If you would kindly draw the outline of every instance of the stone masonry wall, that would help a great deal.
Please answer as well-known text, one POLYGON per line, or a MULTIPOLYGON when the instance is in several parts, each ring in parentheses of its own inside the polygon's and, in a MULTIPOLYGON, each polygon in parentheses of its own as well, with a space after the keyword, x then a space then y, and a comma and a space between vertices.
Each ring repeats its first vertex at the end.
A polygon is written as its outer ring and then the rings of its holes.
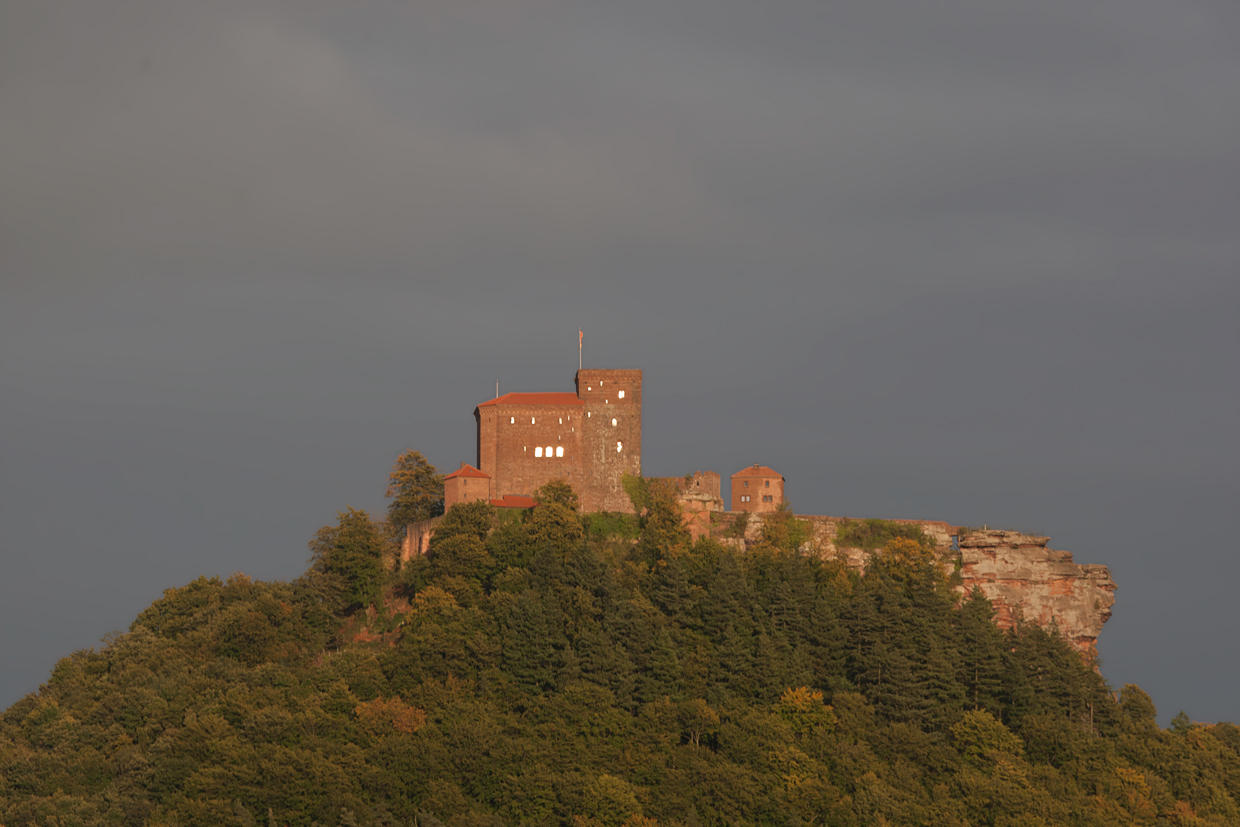
POLYGON ((581 485, 576 485, 584 512, 606 511, 632 513, 632 505, 622 486, 622 476, 641 476, 641 428, 642 374, 640 370, 582 369, 576 375, 577 395, 583 400, 581 485))
POLYGON ((688 528, 692 542, 696 542, 699 538, 711 536, 713 513, 724 511, 724 503, 721 494, 721 478, 718 473, 709 471, 705 472, 698 471, 685 477, 655 478, 675 489, 677 502, 681 510, 684 525, 688 528))
POLYGON ((443 519, 440 515, 424 521, 408 524, 401 542, 400 558, 402 562, 407 561, 416 555, 424 555, 428 552, 430 540, 434 534, 434 530, 443 519))
POLYGON ((479 458, 479 469, 492 476, 491 498, 499 498, 509 494, 530 495, 549 480, 564 478, 579 492, 585 484, 582 472, 583 458, 583 408, 579 405, 544 405, 504 404, 479 408, 479 428, 484 445, 479 458), (563 457, 554 455, 556 448, 563 448, 563 457), (547 447, 552 449, 552 457, 546 456, 547 447))

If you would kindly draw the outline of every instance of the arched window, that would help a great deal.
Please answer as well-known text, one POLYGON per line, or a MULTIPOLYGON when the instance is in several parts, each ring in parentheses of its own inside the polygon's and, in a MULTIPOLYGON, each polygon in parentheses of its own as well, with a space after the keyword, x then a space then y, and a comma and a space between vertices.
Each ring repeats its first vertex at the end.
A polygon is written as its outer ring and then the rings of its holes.
POLYGON ((613 418, 612 421, 612 425, 615 426, 618 424, 616 418, 613 418))
POLYGON ((622 398, 621 399, 625 398, 625 391, 623 390, 619 390, 618 393, 618 398, 622 398))
POLYGON ((552 457, 553 455, 553 450, 552 446, 547 446, 546 451, 546 456, 548 457, 552 457))
POLYGON ((563 457, 564 453, 563 446, 556 446, 556 457, 563 457))
POLYGON ((616 451, 621 453, 622 449, 622 443, 618 441, 616 444, 616 451))
POLYGON ((531 417, 531 424, 535 424, 535 417, 531 417))
POLYGON ((510 417, 510 424, 515 424, 515 415, 514 417, 510 417))
POLYGON ((542 447, 540 446, 536 446, 535 451, 535 456, 537 457, 541 457, 542 455, 542 447))

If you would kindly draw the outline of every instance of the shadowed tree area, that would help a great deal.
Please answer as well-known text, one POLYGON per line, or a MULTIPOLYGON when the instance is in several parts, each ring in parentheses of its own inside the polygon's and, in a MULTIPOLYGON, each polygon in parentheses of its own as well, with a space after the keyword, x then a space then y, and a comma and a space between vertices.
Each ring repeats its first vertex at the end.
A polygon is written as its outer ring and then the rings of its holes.
POLYGON ((22 825, 564 825, 568 827, 650 827, 654 825, 920 825, 1013 827, 1166 825, 1219 827, 1240 823, 1240 728, 1197 724, 1180 715, 1167 731, 1156 726, 1154 701, 1131 684, 1117 694, 1054 633, 1029 624, 1001 633, 982 594, 961 595, 933 548, 914 535, 870 533, 874 554, 864 576, 803 552, 802 528, 789 513, 772 514, 757 546, 747 551, 705 540, 690 545, 669 492, 643 480, 628 480, 639 513, 631 532, 575 512, 575 493, 563 482, 547 484, 531 510, 512 513, 478 501, 449 509, 424 556, 393 569, 377 528, 364 512, 348 509, 313 537, 311 570, 292 584, 204 578, 166 592, 122 634, 60 660, 46 684, 0 717, 0 825, 22 825))

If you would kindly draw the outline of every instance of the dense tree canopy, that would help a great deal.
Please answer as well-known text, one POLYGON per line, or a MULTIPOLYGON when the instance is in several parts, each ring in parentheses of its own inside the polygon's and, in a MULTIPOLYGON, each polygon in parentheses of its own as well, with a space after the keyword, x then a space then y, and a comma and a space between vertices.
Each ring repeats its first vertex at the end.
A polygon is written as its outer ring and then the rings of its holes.
POLYGON ((755 549, 687 539, 665 491, 643 485, 641 519, 577 515, 558 488, 527 513, 497 512, 484 502, 456 506, 445 515, 427 554, 394 571, 375 565, 378 539, 366 514, 349 509, 316 536, 314 565, 293 584, 203 578, 165 593, 121 635, 60 661, 46 684, 0 717, 0 825, 569 825, 579 827, 674 825, 987 825, 1011 827, 1240 824, 1240 730, 1230 724, 1157 726, 1152 699, 1132 685, 1113 695, 1100 676, 1054 633, 1026 623, 1001 633, 981 593, 961 596, 932 549, 914 535, 885 538, 864 576, 800 552, 799 529, 790 514, 776 515, 755 549))

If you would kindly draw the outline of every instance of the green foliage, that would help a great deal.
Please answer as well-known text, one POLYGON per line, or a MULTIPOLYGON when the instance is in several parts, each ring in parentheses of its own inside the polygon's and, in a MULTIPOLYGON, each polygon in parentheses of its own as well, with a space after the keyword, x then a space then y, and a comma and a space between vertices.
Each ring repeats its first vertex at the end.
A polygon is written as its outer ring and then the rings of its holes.
POLYGON ((1023 742, 1006 728, 1003 723, 984 710, 972 710, 964 714, 959 721, 950 728, 953 740, 957 748, 965 758, 973 761, 990 760, 998 756, 1023 757, 1023 742))
POLYGON ((557 502, 542 502, 535 507, 526 524, 526 532, 530 542, 535 550, 551 550, 559 554, 563 554, 580 545, 584 536, 582 520, 579 514, 571 507, 557 502))
POLYGON ((785 552, 798 552, 812 537, 812 528, 808 521, 797 519, 793 513, 790 504, 786 501, 782 501, 776 511, 764 515, 761 538, 763 544, 785 552))
POLYGON ((399 529, 408 524, 429 519, 444 514, 444 486, 443 475, 416 450, 406 450, 398 456, 391 469, 385 497, 392 500, 388 506, 388 521, 393 528, 399 529))
POLYGON ((628 540, 636 539, 640 533, 640 519, 635 515, 613 512, 596 512, 585 515, 585 529, 589 538, 596 540, 605 540, 613 538, 628 540))
POLYGON ((653 561, 687 548, 689 544, 689 534, 683 523, 683 518, 677 502, 675 489, 667 481, 659 479, 641 479, 639 500, 645 504, 639 516, 641 530, 637 547, 640 557, 648 561, 653 561))
POLYGON ((576 511, 580 508, 579 498, 575 491, 565 479, 555 479, 546 483, 535 491, 534 498, 538 503, 551 503, 561 505, 576 511))
POLYGON ((729 538, 742 539, 745 537, 750 517, 750 512, 742 511, 737 513, 731 526, 727 529, 726 534, 729 538))
POLYGON ((622 487, 633 506, 635 512, 639 514, 647 507, 647 482, 643 477, 624 474, 622 478, 622 487))
POLYGON ((891 541, 898 538, 910 540, 929 547, 933 547, 933 543, 924 533, 920 526, 878 519, 854 520, 845 519, 841 521, 837 528, 836 545, 874 551, 884 548, 891 541))
POLYGON ((1132 684, 1126 684, 1120 691, 1120 710, 1131 726, 1149 728, 1156 726, 1156 708, 1150 696, 1137 686, 1132 684))
POLYGON ((384 570, 384 546, 381 536, 365 511, 349 507, 346 511, 338 513, 338 525, 321 527, 309 544, 312 555, 312 568, 327 578, 343 609, 369 605, 377 602, 383 584, 384 570))
POLYGON ((641 518, 583 520, 560 493, 527 512, 497 514, 481 502, 448 511, 427 555, 403 567, 393 601, 372 606, 388 586, 377 533, 364 512, 349 510, 316 537, 314 565, 290 584, 202 578, 163 593, 124 634, 60 660, 45 685, 0 715, 0 824, 378 825, 625 825, 944 825, 1119 827, 1123 825, 1232 825, 1240 822, 1240 727, 1196 725, 1181 715, 1167 732, 1157 728, 1152 700, 1134 685, 1113 698, 1102 678, 1053 631, 1026 623, 1000 632, 980 591, 960 599, 928 546, 908 536, 888 536, 864 576, 804 553, 794 525, 778 525, 749 553, 704 540, 690 547, 669 491, 638 479, 641 518), (627 526, 638 542, 611 542, 627 526), (359 609, 346 618, 333 613, 347 603, 359 609))
POLYGON ((457 503, 444 514, 444 518, 436 527, 430 545, 432 552, 437 544, 458 536, 470 536, 481 541, 486 539, 496 522, 496 509, 484 501, 472 501, 467 503, 457 503))

